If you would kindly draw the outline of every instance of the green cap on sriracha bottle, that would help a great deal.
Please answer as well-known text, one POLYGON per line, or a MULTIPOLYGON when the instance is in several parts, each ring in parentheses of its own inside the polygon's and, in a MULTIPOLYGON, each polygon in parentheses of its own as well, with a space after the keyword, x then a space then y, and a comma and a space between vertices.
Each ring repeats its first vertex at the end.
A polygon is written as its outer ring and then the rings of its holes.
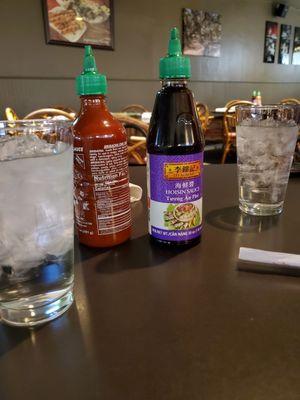
POLYGON ((85 52, 83 64, 83 70, 81 74, 76 77, 76 91, 78 95, 97 95, 95 94, 105 95, 107 92, 107 83, 106 76, 99 73, 97 68, 96 63, 91 46, 87 45, 89 46, 85 46, 85 52))

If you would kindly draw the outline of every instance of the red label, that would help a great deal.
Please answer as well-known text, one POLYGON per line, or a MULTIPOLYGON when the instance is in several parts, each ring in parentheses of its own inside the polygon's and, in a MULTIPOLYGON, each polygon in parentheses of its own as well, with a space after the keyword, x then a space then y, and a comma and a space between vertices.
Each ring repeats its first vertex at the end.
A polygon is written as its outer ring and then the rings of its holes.
POLYGON ((130 201, 128 171, 127 145, 126 141, 118 143, 106 144, 96 149, 90 148, 88 139, 76 139, 74 147, 74 182, 75 204, 75 213, 76 223, 78 231, 84 234, 93 235, 95 234, 102 235, 114 234, 130 227, 131 223, 130 201))

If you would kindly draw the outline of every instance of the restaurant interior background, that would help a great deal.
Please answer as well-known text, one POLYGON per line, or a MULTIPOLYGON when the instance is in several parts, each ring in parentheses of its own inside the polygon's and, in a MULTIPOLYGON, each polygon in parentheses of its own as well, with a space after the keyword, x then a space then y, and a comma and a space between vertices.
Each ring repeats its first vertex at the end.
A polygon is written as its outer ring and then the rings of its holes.
MULTIPOLYGON (((199 1, 161 0, 148 1, 134 0, 114 0, 114 22, 115 44, 113 51, 96 49, 95 54, 99 69, 107 75, 109 88, 109 105, 111 110, 118 111, 130 103, 142 104, 151 111, 156 92, 160 86, 158 78, 158 60, 165 54, 169 29, 174 26, 181 27, 182 7, 188 7, 221 13, 222 28, 221 57, 191 57, 192 67, 191 89, 195 92, 195 98, 208 104, 211 108, 224 106, 227 101, 236 98, 250 99, 252 91, 256 89, 261 90, 264 104, 278 102, 285 97, 299 97, 300 89, 300 67, 293 65, 268 64, 263 62, 265 24, 267 20, 300 26, 300 0, 289 0, 290 8, 286 18, 277 18, 272 16, 272 0, 203 0, 199 1)), ((74 79, 81 69, 83 48, 46 44, 45 37, 42 4, 40 0, 2 0, 0 4, 1 22, 1 33, 0 40, 2 55, 0 66, 0 99, 2 118, 6 106, 13 107, 20 116, 38 108, 56 104, 62 104, 78 109, 79 102, 75 93, 74 79)))
MULTIPOLYGON (((0 371, 0 400, 249 400, 300 400, 300 308, 299 293, 300 259, 299 241, 300 221, 299 203, 300 193, 300 106, 262 107, 252 104, 231 114, 232 130, 226 128, 227 101, 235 99, 250 100, 253 90, 262 91, 262 104, 277 103, 288 96, 300 102, 300 66, 278 64, 278 43, 274 64, 263 63, 266 20, 289 25, 300 28, 300 0, 287 0, 290 7, 286 19, 272 16, 272 0, 114 0, 114 51, 94 49, 98 69, 108 77, 108 102, 112 117, 102 104, 106 87, 103 77, 84 75, 77 82, 84 110, 74 124, 64 120, 14 121, 14 117, 0 123, 0 371), (191 88, 197 101, 208 104, 211 119, 208 130, 204 130, 205 149, 193 105, 182 74, 189 74, 189 64, 181 60, 173 70, 175 56, 161 68, 168 83, 158 101, 153 126, 146 141, 149 126, 140 113, 134 117, 120 110, 136 102, 151 111, 156 94, 160 87, 158 66, 160 57, 165 57, 169 38, 180 47, 175 26, 181 29, 183 7, 219 13, 222 24, 221 57, 191 56, 192 70, 191 88), (217 151, 215 142, 208 143, 210 128, 217 120, 221 131, 217 151), (227 141, 234 148, 237 130, 239 162, 236 166, 236 152, 223 159, 227 141), (289 174, 298 135, 299 168, 289 174), (122 131, 121 117, 133 120, 137 124, 122 131), (141 136, 135 127, 146 125, 141 136)), ((58 105, 79 109, 75 78, 83 71, 84 47, 46 44, 42 0, 0 0, 1 25, 0 114, 5 119, 5 107, 12 107, 20 117, 43 107, 58 105)), ((94 60, 91 48, 87 46, 85 63, 89 72, 94 60)))

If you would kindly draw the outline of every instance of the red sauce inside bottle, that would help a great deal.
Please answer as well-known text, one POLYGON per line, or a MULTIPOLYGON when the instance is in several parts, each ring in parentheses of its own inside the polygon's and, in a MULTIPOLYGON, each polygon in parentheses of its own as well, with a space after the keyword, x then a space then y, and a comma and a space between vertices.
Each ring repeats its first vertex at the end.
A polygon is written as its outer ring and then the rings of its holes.
POLYGON ((121 123, 110 114, 103 95, 82 95, 81 100, 81 110, 73 126, 74 138, 74 185, 75 217, 78 236, 81 243, 93 247, 109 247, 117 245, 129 239, 131 232, 131 219, 129 186, 127 140, 125 130, 121 123))

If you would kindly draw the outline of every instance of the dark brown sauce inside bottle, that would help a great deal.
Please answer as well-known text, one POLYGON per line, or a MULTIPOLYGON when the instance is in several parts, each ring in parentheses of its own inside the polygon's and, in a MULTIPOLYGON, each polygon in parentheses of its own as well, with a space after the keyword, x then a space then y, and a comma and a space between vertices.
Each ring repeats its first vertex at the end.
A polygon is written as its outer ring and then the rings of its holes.
MULTIPOLYGON (((193 94, 187 87, 187 79, 168 79, 163 81, 162 88, 157 94, 150 124, 147 142, 147 151, 149 154, 166 155, 188 155, 203 152, 204 148, 204 140, 200 122, 198 118, 195 106, 193 94)), ((200 242, 200 235, 196 238, 188 240, 176 241, 161 240, 150 234, 151 240, 156 242, 174 246, 183 245, 192 245, 200 242)))

